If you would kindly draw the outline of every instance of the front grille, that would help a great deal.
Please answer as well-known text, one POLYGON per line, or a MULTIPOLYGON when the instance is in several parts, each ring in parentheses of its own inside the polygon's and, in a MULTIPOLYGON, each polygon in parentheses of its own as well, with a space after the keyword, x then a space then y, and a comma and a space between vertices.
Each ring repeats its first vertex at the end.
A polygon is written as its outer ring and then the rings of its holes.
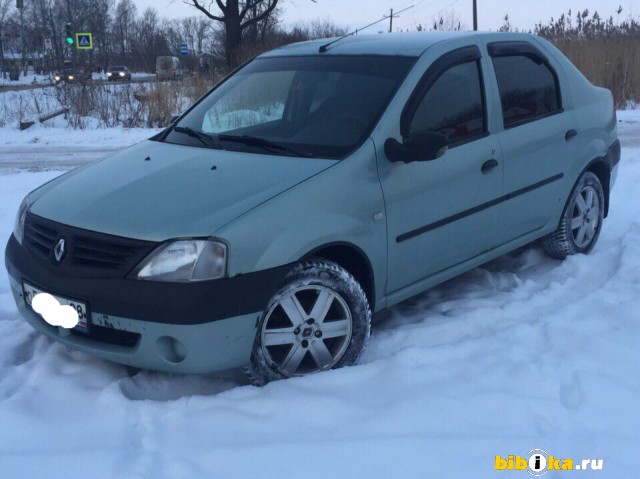
POLYGON ((24 238, 26 243, 35 253, 44 258, 48 258, 52 256, 55 244, 59 237, 59 233, 53 229, 40 224, 27 221, 25 225, 24 238))
POLYGON ((139 248, 121 241, 117 242, 113 241, 107 242, 82 236, 76 236, 75 238, 72 256, 74 264, 85 267, 119 270, 126 267, 131 264, 131 259, 137 257, 140 253, 139 248))
POLYGON ((127 331, 104 327, 92 324, 88 334, 75 330, 71 330, 72 334, 92 340, 105 343, 131 348, 135 347, 138 343, 141 337, 140 333, 135 333, 127 331))
POLYGON ((55 267, 57 272, 68 276, 85 277, 124 277, 144 259, 158 245, 152 242, 129 239, 80 229, 53 222, 29 213, 25 225, 24 244, 27 249, 39 258, 45 260, 50 267, 55 267), (65 239, 66 254, 59 263, 54 260, 54 247, 61 238, 65 239))

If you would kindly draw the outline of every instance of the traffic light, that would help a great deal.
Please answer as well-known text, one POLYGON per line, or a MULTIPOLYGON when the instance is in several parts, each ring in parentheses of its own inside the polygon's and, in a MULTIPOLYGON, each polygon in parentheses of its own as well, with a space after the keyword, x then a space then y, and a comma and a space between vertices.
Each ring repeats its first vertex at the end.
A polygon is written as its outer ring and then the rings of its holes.
POLYGON ((24 1, 22 0, 16 0, 16 8, 19 9, 23 9, 24 7, 24 1))
POLYGON ((66 43, 71 46, 75 43, 74 36, 73 37, 72 27, 70 23, 66 23, 66 43))

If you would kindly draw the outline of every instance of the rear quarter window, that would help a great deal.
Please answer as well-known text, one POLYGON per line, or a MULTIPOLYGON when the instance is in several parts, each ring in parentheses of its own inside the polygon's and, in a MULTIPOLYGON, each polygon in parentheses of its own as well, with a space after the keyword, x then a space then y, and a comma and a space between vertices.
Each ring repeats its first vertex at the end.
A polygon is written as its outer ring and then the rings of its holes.
POLYGON ((494 57, 493 62, 500 94, 505 128, 515 127, 544 117, 562 110, 560 89, 556 73, 545 63, 537 61, 525 55, 513 55, 509 56, 494 57))

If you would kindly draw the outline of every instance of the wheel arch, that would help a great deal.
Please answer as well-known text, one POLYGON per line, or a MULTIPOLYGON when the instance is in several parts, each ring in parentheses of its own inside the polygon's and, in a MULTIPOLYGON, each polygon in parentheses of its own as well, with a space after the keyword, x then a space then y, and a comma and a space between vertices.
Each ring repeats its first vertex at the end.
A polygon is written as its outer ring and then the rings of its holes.
POLYGON ((342 267, 352 274, 362 287, 366 295, 372 309, 375 308, 376 293, 375 288, 375 277, 373 268, 369 258, 363 250, 354 244, 346 242, 331 242, 315 248, 303 256, 301 260, 307 259, 311 257, 320 257, 334 262, 342 267))
MULTIPOLYGON (((579 174, 573 184, 566 199, 562 211, 564 212, 578 183, 584 174, 589 171, 595 174, 598 178, 602 186, 605 200, 604 218, 608 216, 609 207, 610 179, 611 171, 607 160, 603 157, 598 157, 589 162, 585 168, 579 174)), ((562 216, 561 216, 558 223, 558 229, 562 221, 562 216)))
POLYGON ((609 164, 605 158, 599 157, 590 162, 580 175, 580 178, 585 172, 589 171, 595 174, 599 179, 603 189, 605 199, 604 212, 604 217, 608 217, 609 208, 610 184, 611 170, 609 164))

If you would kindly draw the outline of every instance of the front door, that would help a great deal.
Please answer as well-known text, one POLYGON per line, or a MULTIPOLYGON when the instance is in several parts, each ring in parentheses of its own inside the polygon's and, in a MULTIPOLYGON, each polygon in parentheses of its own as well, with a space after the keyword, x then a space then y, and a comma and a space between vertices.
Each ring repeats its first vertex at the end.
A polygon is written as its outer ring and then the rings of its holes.
POLYGON ((489 204, 502 194, 502 160, 497 139, 489 134, 486 99, 480 50, 476 47, 468 47, 446 54, 435 61, 420 82, 404 110, 401 131, 404 139, 417 132, 434 131, 446 135, 450 143, 449 151, 436 160, 406 164, 389 162, 387 158, 379 158, 379 170, 387 212, 389 273, 386 294, 393 294, 426 278, 489 250, 493 243, 498 212, 489 204))

